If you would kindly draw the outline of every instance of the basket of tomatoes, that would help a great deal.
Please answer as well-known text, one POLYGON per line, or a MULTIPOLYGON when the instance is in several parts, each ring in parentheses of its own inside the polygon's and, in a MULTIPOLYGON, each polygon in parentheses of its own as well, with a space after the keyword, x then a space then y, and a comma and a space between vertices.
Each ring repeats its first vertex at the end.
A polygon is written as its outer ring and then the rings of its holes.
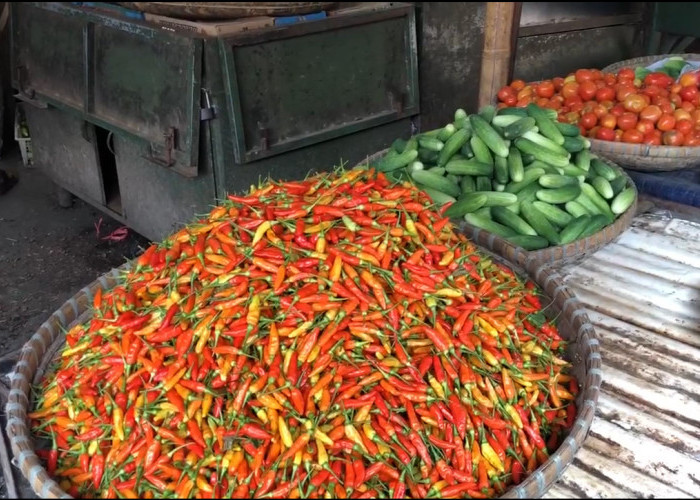
POLYGON ((580 69, 567 76, 529 83, 517 79, 498 90, 498 106, 525 106, 531 102, 557 111, 559 121, 578 125, 582 134, 591 140, 591 150, 600 156, 633 170, 648 171, 670 171, 700 166, 700 70, 693 70, 688 61, 700 61, 700 54, 671 55, 667 54, 629 59, 600 69, 580 69), (662 67, 658 64, 662 61, 666 61, 662 67))

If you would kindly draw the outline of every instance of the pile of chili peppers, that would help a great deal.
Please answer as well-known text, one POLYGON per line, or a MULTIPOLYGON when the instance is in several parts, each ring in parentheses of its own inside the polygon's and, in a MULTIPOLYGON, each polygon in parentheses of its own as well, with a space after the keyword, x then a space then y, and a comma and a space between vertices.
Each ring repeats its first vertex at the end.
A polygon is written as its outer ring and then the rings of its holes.
POLYGON ((31 416, 34 431, 53 445, 40 453, 50 474, 73 496, 137 498, 196 497, 315 498, 494 497, 544 463, 574 422, 577 385, 562 357, 564 342, 544 315, 537 290, 480 252, 436 210, 427 195, 408 184, 396 184, 370 168, 321 174, 302 181, 264 184, 245 196, 230 196, 207 216, 146 250, 116 288, 95 294, 93 319, 68 331, 61 358, 37 390, 38 404, 31 416))

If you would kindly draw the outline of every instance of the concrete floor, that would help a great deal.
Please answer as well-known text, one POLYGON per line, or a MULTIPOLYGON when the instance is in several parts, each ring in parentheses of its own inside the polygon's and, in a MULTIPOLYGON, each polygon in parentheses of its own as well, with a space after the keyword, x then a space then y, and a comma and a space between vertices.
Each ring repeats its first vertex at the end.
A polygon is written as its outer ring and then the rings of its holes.
MULTIPOLYGON (((130 230, 126 240, 116 242, 101 239, 122 225, 80 199, 75 199, 72 208, 59 207, 55 185, 39 169, 23 167, 18 150, 10 150, 0 161, 0 168, 17 176, 20 180, 10 191, 0 196, 0 374, 9 372, 13 364, 12 359, 1 359, 19 349, 51 314, 82 288, 98 277, 137 255, 149 241, 130 230), (101 218, 102 222, 99 237, 95 227, 101 218)), ((31 494, 26 481, 19 481, 19 474, 15 474, 20 495, 25 498, 31 494)), ((6 496, 4 481, 0 473, 0 499, 6 496)))

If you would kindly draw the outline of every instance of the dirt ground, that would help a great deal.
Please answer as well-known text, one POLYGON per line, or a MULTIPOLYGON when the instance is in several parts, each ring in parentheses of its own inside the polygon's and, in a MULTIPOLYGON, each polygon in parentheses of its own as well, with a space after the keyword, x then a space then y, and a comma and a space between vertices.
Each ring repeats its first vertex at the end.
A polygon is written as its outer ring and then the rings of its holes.
MULTIPOLYGON (((137 255, 149 241, 131 230, 123 241, 116 242, 102 239, 123 225, 83 201, 75 199, 72 208, 59 207, 54 183, 37 169, 24 167, 18 151, 10 151, 0 161, 0 168, 17 176, 20 180, 10 191, 0 196, 0 358, 20 348, 49 316, 73 295, 98 277, 137 255), (95 226, 98 222, 102 219, 98 236, 95 226)), ((4 482, 0 473, 0 499, 6 496, 4 482)), ((0 369, 0 374, 11 370, 11 363, 7 362, 0 369)), ((26 484, 19 483, 20 493, 27 496, 26 484)))

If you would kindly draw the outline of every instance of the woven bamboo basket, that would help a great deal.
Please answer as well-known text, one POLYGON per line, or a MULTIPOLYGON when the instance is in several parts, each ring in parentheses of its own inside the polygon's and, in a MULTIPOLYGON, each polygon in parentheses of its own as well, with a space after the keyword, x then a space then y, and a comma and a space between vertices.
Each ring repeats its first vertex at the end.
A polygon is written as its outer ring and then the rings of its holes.
MULTIPOLYGON (((607 141, 590 138, 591 144, 591 150, 602 157, 626 167, 634 170, 652 172, 673 171, 691 168, 700 165, 700 147, 682 146, 658 146, 607 141)), ((670 56, 681 56, 687 59, 700 61, 700 54, 666 54, 662 55, 647 56, 625 60, 605 67, 601 70, 606 73, 612 73, 627 67, 647 66, 670 56)))
MULTIPOLYGON (((627 211, 617 218, 614 222, 593 235, 573 242, 569 244, 549 247, 535 251, 528 251, 511 243, 503 238, 462 221, 458 225, 459 230, 478 245, 491 250, 498 246, 498 253, 506 258, 511 262, 519 263, 524 259, 533 258, 547 264, 556 263, 570 263, 584 258, 611 242, 630 227, 636 214, 637 206, 637 195, 634 202, 627 211)), ((387 150, 385 149, 366 158, 361 164, 371 164, 383 157, 387 150)), ((622 174, 627 179, 628 185, 635 186, 631 178, 621 169, 622 174)))
MULTIPOLYGON (((573 428, 560 446, 546 462, 520 484, 504 492, 503 498, 534 498, 542 496, 572 462, 576 453, 588 435, 594 416, 602 379, 601 361, 596 334, 584 307, 563 283, 560 275, 531 256, 521 255, 517 266, 512 263, 508 247, 497 241, 485 251, 520 275, 531 278, 543 291, 542 303, 548 316, 555 318, 562 337, 569 341, 567 356, 573 365, 573 373, 580 382, 580 390, 576 401, 578 412, 573 428)), ((63 332, 90 317, 92 298, 99 288, 108 289, 117 285, 122 267, 108 273, 84 288, 49 317, 23 347, 19 360, 10 376, 11 386, 6 411, 8 420, 6 429, 17 465, 37 495, 43 498, 71 498, 48 474, 35 452, 38 445, 30 430, 27 415, 33 409, 31 385, 37 383, 65 343, 63 332)))
POLYGON ((275 16, 302 15, 329 9, 335 6, 337 2, 118 2, 124 7, 152 14, 192 20, 217 20, 261 16, 275 16))

